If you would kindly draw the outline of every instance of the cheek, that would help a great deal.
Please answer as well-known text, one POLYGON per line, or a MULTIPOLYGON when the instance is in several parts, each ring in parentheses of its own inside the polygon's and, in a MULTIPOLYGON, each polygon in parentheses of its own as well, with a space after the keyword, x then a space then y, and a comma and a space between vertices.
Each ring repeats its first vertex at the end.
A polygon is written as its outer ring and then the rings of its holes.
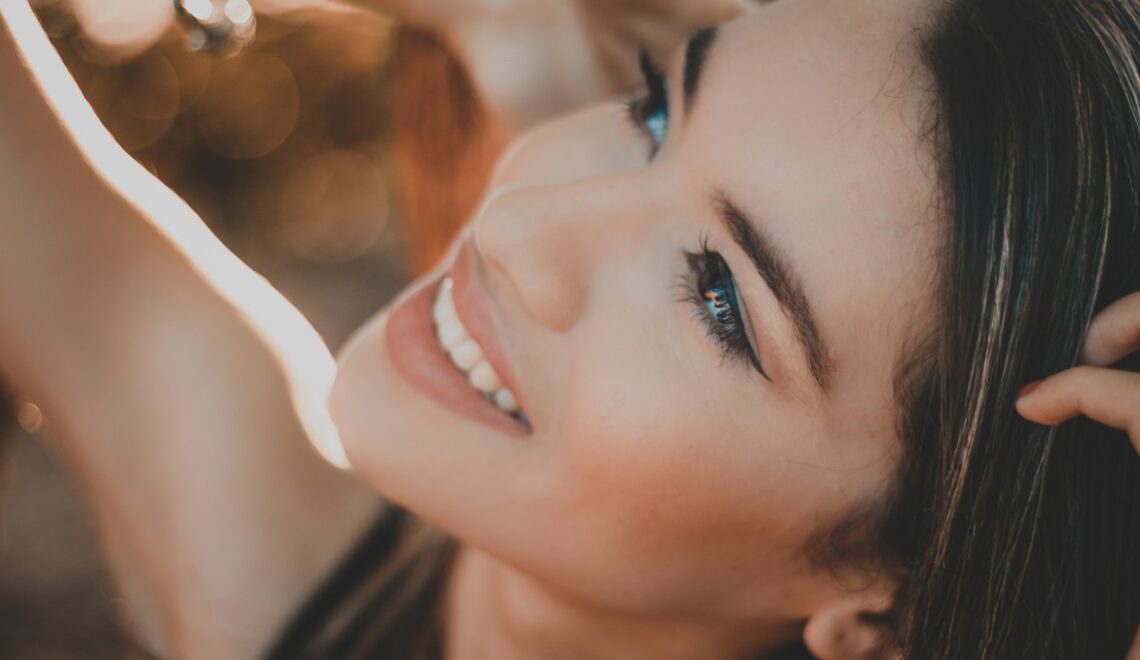
MULTIPOLYGON (((577 366, 570 381, 561 440, 555 460, 555 481, 570 517, 590 520, 591 536, 583 541, 623 558, 623 569, 652 583, 637 586, 665 602, 674 597, 706 609, 741 591, 742 579, 769 584, 798 571, 799 546, 809 532, 810 511, 818 506, 806 473, 786 469, 765 450, 765 433, 757 430, 746 436, 732 423, 730 413, 716 410, 706 399, 712 384, 701 382, 696 372, 683 370, 684 362, 630 345, 621 350, 616 348, 577 366)), ((773 437, 785 432, 773 426, 765 431, 773 437)))

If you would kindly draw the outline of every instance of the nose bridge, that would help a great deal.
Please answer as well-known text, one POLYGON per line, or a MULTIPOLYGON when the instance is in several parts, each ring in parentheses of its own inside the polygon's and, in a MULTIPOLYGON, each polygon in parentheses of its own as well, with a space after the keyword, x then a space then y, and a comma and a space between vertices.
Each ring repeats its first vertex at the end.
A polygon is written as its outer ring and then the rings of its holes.
POLYGON ((596 179, 504 191, 488 202, 475 225, 474 237, 481 254, 508 280, 532 315, 542 324, 558 331, 567 331, 573 326, 585 307, 595 275, 605 262, 621 257, 621 251, 636 249, 636 238, 646 221, 644 204, 638 204, 638 185, 633 174, 616 174, 596 179))

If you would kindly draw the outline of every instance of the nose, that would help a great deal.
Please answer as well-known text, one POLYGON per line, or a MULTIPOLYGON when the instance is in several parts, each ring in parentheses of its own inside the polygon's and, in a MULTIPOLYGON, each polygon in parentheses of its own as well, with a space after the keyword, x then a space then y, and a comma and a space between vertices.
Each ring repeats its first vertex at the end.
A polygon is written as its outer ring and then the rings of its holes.
POLYGON ((482 256, 511 283, 535 320, 561 332, 572 327, 588 302, 588 291, 600 266, 637 243, 634 237, 647 211, 644 204, 645 186, 646 146, 627 125, 618 106, 605 103, 535 129, 507 152, 497 169, 490 196, 473 224, 474 241, 482 256))
POLYGON ((511 284, 531 316, 544 326, 559 332, 570 331, 588 306, 591 288, 599 283, 614 266, 628 261, 644 242, 643 235, 650 206, 636 201, 644 192, 644 183, 634 174, 619 174, 568 184, 520 187, 500 194, 488 202, 474 227, 474 241, 483 258, 511 284))

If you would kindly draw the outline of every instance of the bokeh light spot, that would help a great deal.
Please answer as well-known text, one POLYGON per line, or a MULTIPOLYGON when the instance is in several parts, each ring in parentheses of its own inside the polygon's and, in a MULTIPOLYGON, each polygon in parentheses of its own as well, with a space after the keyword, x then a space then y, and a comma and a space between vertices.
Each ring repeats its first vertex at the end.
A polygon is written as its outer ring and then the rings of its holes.
POLYGON ((253 18, 253 9, 247 0, 228 0, 225 5, 224 10, 225 16, 232 22, 239 25, 249 23, 253 18))
POLYGON ((17 421, 22 430, 29 434, 38 432, 42 428, 44 421, 44 416, 41 409, 32 401, 26 398, 21 398, 17 404, 17 421))
POLYGON ((286 140, 295 127, 299 112, 299 90, 292 71, 279 57, 268 55, 248 55, 241 58, 226 61, 217 67, 197 107, 197 114, 201 133, 211 149, 220 155, 233 159, 250 159, 264 156, 272 152, 286 140))
POLYGON ((389 198, 383 172, 377 165, 361 154, 345 150, 329 149, 303 161, 293 169, 281 192, 281 231, 286 245, 292 252, 309 261, 329 263, 346 261, 359 256, 374 245, 385 229, 388 217, 389 198))
POLYGON ((116 72, 116 83, 120 94, 119 98, 124 110, 136 117, 157 120, 171 118, 179 112, 181 104, 181 85, 176 71, 167 58, 159 51, 152 49, 142 56, 123 65, 116 72))
POLYGON ((209 21, 213 16, 216 11, 215 5, 209 0, 181 0, 180 5, 185 11, 199 21, 209 21))
POLYGON ((140 53, 157 41, 170 24, 174 14, 173 3, 150 0, 72 0, 72 6, 88 37, 98 44, 115 49, 117 56, 127 57, 140 53))

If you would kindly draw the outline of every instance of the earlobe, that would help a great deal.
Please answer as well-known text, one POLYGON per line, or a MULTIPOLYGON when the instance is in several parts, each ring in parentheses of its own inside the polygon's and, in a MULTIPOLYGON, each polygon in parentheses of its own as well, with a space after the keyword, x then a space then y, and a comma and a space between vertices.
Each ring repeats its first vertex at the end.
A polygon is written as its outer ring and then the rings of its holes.
POLYGON ((892 637, 886 615, 890 608, 890 601, 875 594, 858 594, 830 603, 820 608, 810 616, 803 632, 805 646, 818 660, 890 660, 897 657, 893 650, 892 637))

